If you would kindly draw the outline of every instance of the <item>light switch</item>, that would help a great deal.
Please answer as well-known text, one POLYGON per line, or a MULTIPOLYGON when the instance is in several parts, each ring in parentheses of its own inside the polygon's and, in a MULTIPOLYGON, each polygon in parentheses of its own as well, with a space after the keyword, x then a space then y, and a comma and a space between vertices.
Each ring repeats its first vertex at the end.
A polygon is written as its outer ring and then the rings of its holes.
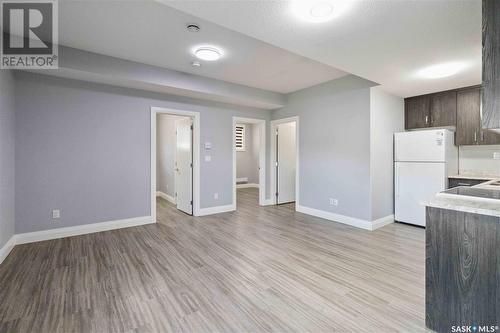
POLYGON ((52 218, 55 219, 59 219, 60 217, 60 210, 56 209, 57 210, 53 210, 52 213, 52 218))
POLYGON ((493 159, 496 160, 500 160, 500 153, 498 152, 494 152, 493 155, 493 159))
POLYGON ((211 156, 209 155, 205 155, 205 162, 210 162, 211 160, 211 156))
POLYGON ((212 148, 212 144, 209 142, 205 142, 205 150, 210 150, 212 148))

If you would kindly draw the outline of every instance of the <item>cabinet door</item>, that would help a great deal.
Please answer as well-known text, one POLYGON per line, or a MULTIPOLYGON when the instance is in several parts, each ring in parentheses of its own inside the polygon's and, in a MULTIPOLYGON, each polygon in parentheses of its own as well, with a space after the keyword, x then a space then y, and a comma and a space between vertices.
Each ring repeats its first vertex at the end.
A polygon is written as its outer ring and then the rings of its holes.
POLYGON ((473 89, 471 90, 465 90, 457 93, 457 121, 456 144, 459 145, 477 145, 481 136, 480 118, 480 89, 473 89))
POLYGON ((430 126, 429 103, 430 101, 428 96, 421 96, 417 97, 413 97, 405 99, 405 129, 413 129, 424 128, 430 126))
POLYGON ((498 42, 500 38, 500 1, 496 0, 482 1, 482 26, 483 36, 482 60, 483 100, 483 111, 482 124, 484 129, 500 128, 500 43, 498 42))
POLYGON ((457 94, 455 90, 450 92, 440 93, 431 95, 430 100, 430 108, 431 126, 435 127, 456 126, 457 104, 457 94))

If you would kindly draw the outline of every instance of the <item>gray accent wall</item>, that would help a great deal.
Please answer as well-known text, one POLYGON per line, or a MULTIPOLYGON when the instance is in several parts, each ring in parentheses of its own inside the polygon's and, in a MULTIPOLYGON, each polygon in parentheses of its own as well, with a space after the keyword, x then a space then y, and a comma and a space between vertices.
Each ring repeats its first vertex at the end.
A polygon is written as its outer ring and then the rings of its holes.
POLYGON ((245 151, 237 151, 236 154, 237 178, 246 178, 248 179, 247 183, 252 184, 259 184, 259 148, 260 144, 259 139, 259 129, 258 125, 249 124, 245 124, 246 128, 245 133, 245 139, 246 147, 245 151))
POLYGON ((16 201, 23 204, 16 207, 16 233, 21 233, 150 215, 150 107, 154 106, 201 112, 201 187, 200 192, 201 208, 228 205, 232 204, 232 116, 265 119, 270 120, 270 111, 197 100, 189 98, 58 78, 29 73, 17 73, 15 94, 16 110, 16 201), (51 220, 52 209, 61 209, 61 219, 51 220), (212 149, 208 152, 203 151, 204 142, 212 142, 212 149), (212 157, 211 162, 204 162, 203 155, 209 153, 212 157), (219 193, 219 200, 214 200, 214 193, 219 193))
POLYGON ((370 122, 370 132, 371 138, 370 142, 371 164, 371 192, 372 220, 383 218, 394 214, 394 151, 393 147, 394 137, 394 133, 404 131, 404 99, 385 92, 379 87, 374 87, 370 89, 370 101, 371 105, 370 122))
POLYGON ((15 187, 15 112, 14 85, 14 79, 11 70, 0 70, 0 250, 14 234, 15 230, 15 199, 14 195, 15 187))
POLYGON ((299 115, 299 153, 300 205, 310 208, 365 220, 371 220, 370 171, 370 88, 376 84, 355 76, 349 75, 342 78, 289 94, 287 106, 272 113, 272 119, 279 119, 299 115), (338 206, 330 205, 329 198, 338 199, 338 206))

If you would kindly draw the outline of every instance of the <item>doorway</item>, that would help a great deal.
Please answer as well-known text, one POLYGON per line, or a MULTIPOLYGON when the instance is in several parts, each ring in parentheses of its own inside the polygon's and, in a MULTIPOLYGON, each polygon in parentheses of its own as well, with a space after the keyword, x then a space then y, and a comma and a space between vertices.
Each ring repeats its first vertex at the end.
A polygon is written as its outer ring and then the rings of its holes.
POLYGON ((198 161, 199 151, 199 114, 194 112, 159 108, 152 108, 151 119, 151 207, 156 222, 156 196, 165 199, 169 205, 173 205, 178 211, 190 215, 197 215, 199 211, 199 165, 198 161))
POLYGON ((271 131, 273 134, 273 138, 271 146, 272 161, 271 170, 272 168, 271 186, 274 193, 273 203, 279 204, 295 203, 296 207, 298 205, 299 189, 299 185, 298 132, 298 117, 293 117, 284 119, 276 120, 271 122, 271 131))
POLYGON ((245 195, 246 200, 255 201, 248 204, 265 205, 265 158, 266 136, 266 120, 249 118, 233 117, 233 205, 235 210, 237 207, 237 200, 238 194, 245 195))

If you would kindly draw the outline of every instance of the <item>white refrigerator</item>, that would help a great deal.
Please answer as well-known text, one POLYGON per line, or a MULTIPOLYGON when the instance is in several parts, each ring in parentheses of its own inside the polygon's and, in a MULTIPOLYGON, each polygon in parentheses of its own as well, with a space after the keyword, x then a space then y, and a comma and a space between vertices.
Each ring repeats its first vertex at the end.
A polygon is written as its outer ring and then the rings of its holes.
POLYGON ((395 214, 395 221, 402 222, 421 226, 425 226, 425 207, 422 203, 434 197, 435 194, 446 189, 448 184, 448 175, 458 174, 458 149, 455 145, 454 132, 446 129, 434 130, 410 131, 395 134, 395 168, 394 172, 395 214))

